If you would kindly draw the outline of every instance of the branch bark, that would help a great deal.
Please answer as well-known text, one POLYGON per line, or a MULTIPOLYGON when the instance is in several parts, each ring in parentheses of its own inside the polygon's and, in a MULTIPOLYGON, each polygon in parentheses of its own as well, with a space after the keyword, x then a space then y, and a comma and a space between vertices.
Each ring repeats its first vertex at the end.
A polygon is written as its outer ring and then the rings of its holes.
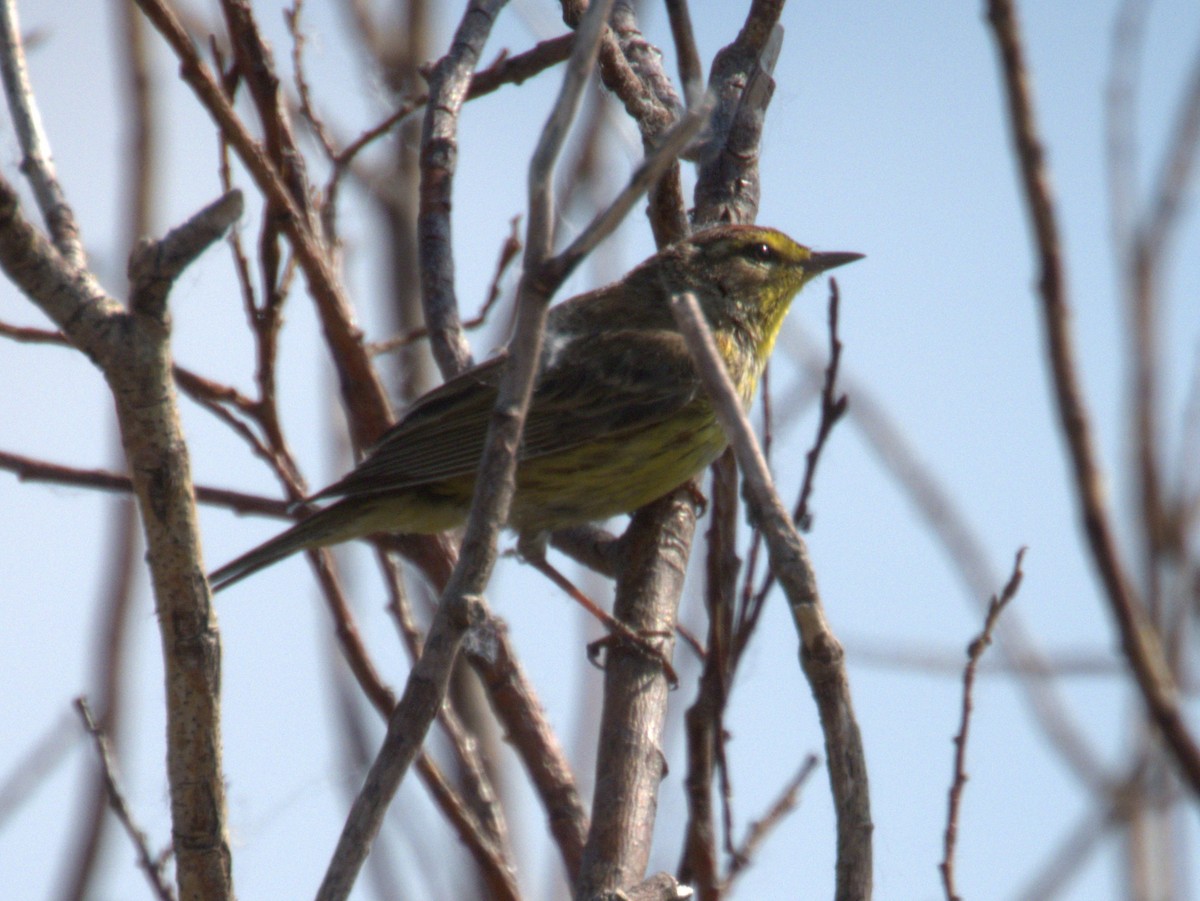
POLYGON ((160 241, 143 243, 132 262, 133 290, 128 311, 101 290, 92 275, 65 260, 21 214, 15 190, 0 178, 0 266, 27 296, 54 320, 74 346, 86 353, 102 370, 114 395, 123 444, 144 528, 162 643, 166 679, 168 775, 180 897, 219 899, 233 896, 230 849, 226 831, 220 733, 220 637, 204 576, 188 455, 176 408, 169 344, 170 323, 165 300, 173 279, 241 214, 241 194, 229 194, 160 241))
POLYGON ((761 529, 768 547, 772 568, 785 592, 801 642, 801 664, 816 700, 825 740, 827 762, 837 819, 836 900, 853 901, 870 898, 872 889, 872 831, 867 772, 861 734, 853 712, 843 650, 825 618, 814 571, 805 545, 774 489, 767 465, 694 297, 684 293, 673 302, 673 312, 692 353, 744 475, 745 491, 753 522, 761 529))

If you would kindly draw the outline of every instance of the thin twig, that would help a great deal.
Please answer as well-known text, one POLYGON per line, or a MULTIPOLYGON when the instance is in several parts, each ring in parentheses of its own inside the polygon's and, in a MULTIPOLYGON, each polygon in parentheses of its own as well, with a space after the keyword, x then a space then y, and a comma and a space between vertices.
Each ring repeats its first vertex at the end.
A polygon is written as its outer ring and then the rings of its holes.
POLYGON ((1023 577, 1022 565, 1025 549, 1021 548, 1016 555, 1011 576, 999 595, 993 595, 988 607, 982 632, 968 645, 967 662, 963 670, 963 687, 959 730, 953 740, 955 747, 952 782, 948 794, 948 809, 943 845, 943 857, 939 867, 947 901, 962 901, 955 886, 955 857, 962 795, 967 779, 965 760, 973 702, 973 692, 977 668, 984 652, 991 645, 996 625, 1003 610, 1016 595, 1023 577))
POLYGON ((136 849, 139 866, 145 874, 155 895, 162 901, 175 901, 175 894, 167 879, 161 859, 151 853, 146 834, 134 821, 129 807, 119 783, 107 738, 96 724, 86 698, 80 697, 75 700, 75 705, 83 722, 95 745, 111 807, 136 849))
MULTIPOLYGON (((981 540, 951 496, 922 459, 903 432, 874 397, 869 387, 843 374, 842 384, 854 403, 849 407, 848 423, 856 427, 885 470, 890 473, 947 554, 974 609, 984 611, 993 586, 999 582, 981 540)), ((1072 709, 1047 676, 1054 671, 1054 665, 1039 647, 1015 610, 1000 622, 998 636, 1001 649, 1016 673, 1040 728, 1070 769, 1094 791, 1102 791, 1110 779, 1107 768, 1090 746, 1081 729, 1075 725, 1072 709)), ((809 340, 800 344, 804 366, 812 383, 821 379, 826 362, 809 340)), ((785 396, 786 406, 790 409, 799 404, 785 396)))
MULTIPOLYGON (((0 450, 0 470, 12 471, 19 480, 51 483, 128 494, 134 490, 129 476, 104 470, 69 467, 0 450)), ((241 514, 253 514, 286 519, 294 519, 291 502, 228 490, 196 485, 196 497, 199 502, 228 509, 241 514)))
POLYGON ((295 85, 301 114, 319 141, 327 157, 334 160, 338 155, 332 138, 324 122, 314 108, 308 81, 305 73, 304 58, 305 35, 301 25, 304 0, 294 0, 292 7, 284 9, 284 18, 292 43, 292 61, 295 85))
MULTIPOLYGON (((477 329, 486 323, 489 315, 501 295, 500 283, 504 275, 520 253, 521 245, 518 229, 519 216, 511 219, 511 232, 502 246, 496 269, 483 305, 475 316, 461 322, 461 328, 465 331, 477 329)), ((385 340, 368 344, 366 349, 373 355, 381 355, 410 345, 415 342, 430 337, 430 329, 426 326, 421 326, 385 340)))
POLYGON ((793 512, 793 520, 802 532, 811 530, 812 518, 809 503, 815 483, 816 470, 823 450, 833 429, 846 412, 848 401, 846 394, 838 392, 837 381, 843 346, 838 333, 839 309, 840 296, 836 279, 831 277, 828 311, 829 355, 820 397, 820 413, 817 434, 813 443, 806 455, 805 471, 798 499, 793 512))
POLYGON ((557 258, 556 267, 564 267, 568 273, 608 235, 671 164, 682 150, 707 124, 713 105, 710 98, 706 98, 687 112, 672 129, 665 134, 656 149, 645 158, 631 176, 624 189, 592 220, 557 258))
POLYGON ((336 278, 320 233, 317 212, 308 203, 309 191, 288 181, 237 115, 228 97, 203 60, 173 10, 162 0, 134 0, 171 46, 180 61, 182 79, 190 86, 253 177, 261 192, 278 212, 313 297, 338 374, 353 439, 359 448, 372 445, 392 421, 386 394, 361 345, 361 337, 343 289, 336 278))
MULTIPOLYGON (((540 42, 528 51, 511 57, 502 57, 487 68, 476 72, 472 77, 465 99, 469 101, 492 93, 506 84, 520 84, 529 78, 567 59, 574 39, 574 34, 569 34, 540 42)), ((340 181, 363 149, 389 132, 400 123, 428 103, 428 94, 422 94, 404 100, 399 106, 379 122, 365 130, 356 138, 331 157, 333 168, 325 190, 327 203, 332 203, 337 193, 340 181)))
POLYGON ((463 653, 488 688, 488 697, 507 741, 517 753, 544 808, 548 825, 563 862, 568 882, 573 881, 578 874, 588 827, 588 817, 568 760, 544 711, 534 694, 531 681, 515 655, 504 622, 493 616, 484 624, 472 630, 463 643, 463 653))
POLYGON ((749 824, 746 836, 731 856, 730 865, 722 883, 722 887, 727 893, 736 878, 748 869, 756 852, 770 834, 798 804, 799 793, 818 766, 819 759, 811 754, 805 758, 798 771, 785 786, 763 816, 749 824))

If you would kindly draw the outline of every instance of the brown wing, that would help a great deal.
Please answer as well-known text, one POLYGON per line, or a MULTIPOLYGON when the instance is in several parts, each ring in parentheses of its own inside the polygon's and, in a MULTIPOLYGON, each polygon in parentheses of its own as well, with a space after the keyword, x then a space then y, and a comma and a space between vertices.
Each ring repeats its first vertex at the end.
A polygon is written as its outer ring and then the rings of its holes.
MULTIPOLYGON (((538 377, 525 428, 520 457, 526 459, 560 452, 600 437, 632 433, 667 418, 697 398, 701 389, 682 337, 673 331, 638 329, 577 337, 550 351, 549 366, 538 377)), ((470 370, 420 398, 388 432, 355 470, 314 497, 318 499, 340 495, 385 493, 475 472, 482 454, 490 415, 496 401, 504 354, 470 370)))
POLYGON ((454 378, 419 398, 385 434, 359 465, 342 479, 319 492, 313 499, 364 493, 386 492, 454 477, 473 471, 478 466, 490 414, 495 404, 506 354, 502 353, 454 378))

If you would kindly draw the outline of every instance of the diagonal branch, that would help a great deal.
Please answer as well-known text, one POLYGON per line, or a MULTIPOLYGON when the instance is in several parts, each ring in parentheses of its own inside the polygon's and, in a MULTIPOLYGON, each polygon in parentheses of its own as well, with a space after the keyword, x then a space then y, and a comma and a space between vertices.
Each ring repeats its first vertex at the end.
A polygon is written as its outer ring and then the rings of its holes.
POLYGON ((180 61, 181 75, 230 143, 272 208, 276 210, 312 292, 337 370, 352 434, 359 447, 371 446, 391 422, 387 396, 365 350, 348 301, 336 277, 319 235, 319 218, 310 206, 301 207, 296 198, 308 198, 309 192, 295 189, 275 166, 263 146, 252 137, 172 9, 162 0, 136 0, 140 8, 164 37, 180 61))
POLYGON ((581 25, 564 78, 563 88, 548 121, 529 170, 529 227, 526 246, 526 269, 519 292, 519 313, 509 358, 490 425, 459 560, 440 600, 421 656, 414 666, 401 698, 389 720, 386 738, 350 811, 317 897, 321 901, 347 898, 388 807, 445 696, 451 671, 466 630, 485 619, 481 596, 495 563, 498 533, 507 516, 513 493, 516 455, 538 360, 547 305, 557 282, 548 279, 543 265, 552 245, 552 197, 550 187, 555 163, 588 76, 594 65, 596 47, 608 10, 608 3, 600 2, 591 5, 581 25))
POLYGON ((825 739, 827 763, 837 818, 836 898, 840 901, 864 901, 872 895, 872 833, 867 774, 861 734, 853 712, 843 650, 825 618, 814 571, 805 546, 773 486, 766 462, 693 294, 686 293, 673 299, 672 309, 743 472, 752 521, 763 531, 773 568, 786 595, 801 642, 801 664, 816 700, 825 739))
POLYGON ((148 836, 135 821, 117 777, 109 740, 95 720, 86 698, 80 696, 74 703, 96 747, 109 804, 137 851, 138 865, 144 872, 154 894, 162 901, 174 901, 175 895, 163 871, 165 861, 150 852, 148 836))
POLYGON ((1186 723, 1175 684, 1159 637, 1129 579, 1115 539, 1087 411, 1077 373, 1060 239, 1041 138, 1038 134, 1019 29, 1011 0, 989 0, 988 17, 999 50, 1002 74, 1023 191, 1034 233, 1040 269, 1038 285, 1046 331, 1046 350, 1052 371, 1055 399, 1074 477, 1078 505, 1093 562, 1104 586, 1107 600, 1144 703, 1192 792, 1200 796, 1200 748, 1186 723))
POLYGON ((0 65, 9 109, 23 154, 20 168, 30 183, 55 247, 69 262, 78 267, 87 264, 77 221, 58 180, 47 137, 44 132, 29 77, 16 7, 16 0, 3 0, 0 4, 0 65))

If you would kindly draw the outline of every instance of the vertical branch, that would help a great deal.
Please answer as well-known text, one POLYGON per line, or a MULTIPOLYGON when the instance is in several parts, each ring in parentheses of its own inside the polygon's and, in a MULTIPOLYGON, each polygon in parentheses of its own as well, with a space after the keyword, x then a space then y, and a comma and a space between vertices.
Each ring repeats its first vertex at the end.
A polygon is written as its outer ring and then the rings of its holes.
POLYGON ((687 0, 667 0, 666 6, 676 52, 679 77, 689 104, 695 102, 702 89, 703 69, 696 44, 687 0))
POLYGON ((1040 269, 1038 285, 1046 331, 1046 349, 1052 372, 1055 398, 1073 472, 1078 506, 1094 564, 1100 576, 1128 660, 1149 713, 1192 791, 1200 796, 1200 750, 1186 723, 1160 640, 1129 580, 1117 547, 1092 437, 1090 421, 1078 381, 1058 226, 1040 137, 1037 131, 1020 33, 1011 0, 988 0, 988 17, 999 51, 1003 81, 1024 196, 1032 224, 1040 269))
POLYGON ((1144 218, 1130 237, 1130 313, 1132 322, 1133 432, 1137 445, 1139 495, 1145 556, 1143 563, 1148 590, 1148 607, 1157 624, 1163 625, 1167 622, 1159 587, 1159 568, 1170 553, 1182 544, 1178 520, 1169 509, 1162 481, 1161 443, 1164 436, 1161 413, 1161 317, 1159 290, 1179 220, 1179 214, 1192 173, 1200 136, 1200 53, 1196 54, 1161 169, 1144 218))
MULTIPOLYGON (((592 828, 576 893, 584 898, 630 885, 645 869, 654 817, 654 796, 642 794, 642 787, 658 781, 662 709, 641 707, 665 682, 660 663, 633 656, 629 648, 616 647, 606 666, 605 703, 592 828), (653 718, 631 730, 620 712, 624 707, 653 718)), ((752 221, 758 200, 757 153, 762 117, 771 95, 769 74, 755 82, 754 90, 743 92, 750 69, 773 65, 762 49, 770 45, 777 51, 781 35, 775 31, 781 3, 754 3, 737 41, 723 53, 736 59, 737 65, 714 64, 711 91, 727 115, 710 118, 709 153, 722 157, 728 146, 736 160, 721 168, 702 166, 697 185, 694 221, 701 226, 722 220, 716 197, 738 199, 741 221, 752 221)), ((618 576, 615 614, 634 630, 673 629, 681 584, 678 578, 686 566, 697 510, 694 497, 683 491, 637 512, 623 542, 629 549, 618 576)), ((661 79, 620 78, 636 71, 602 45, 601 72, 642 128, 644 138, 666 132, 646 84, 658 84, 661 79), (641 93, 629 89, 640 84, 641 93)), ((652 203, 651 219, 659 242, 672 233, 669 218, 656 217, 652 203)), ((697 749, 697 780, 712 772, 702 760, 718 750, 711 746, 697 749)), ((697 809, 696 836, 701 843, 705 810, 697 809)), ((690 786, 693 802, 706 789, 690 786)))
POLYGON ((660 744, 669 688, 662 661, 672 654, 677 601, 681 593, 696 520, 695 500, 681 489, 637 511, 627 533, 629 552, 614 604, 613 616, 640 634, 660 636, 661 659, 630 642, 614 642, 607 655, 591 827, 574 896, 584 900, 637 883, 649 860, 659 787, 666 770, 660 744))
MULTIPOLYGON (((179 886, 182 897, 229 898, 233 895, 220 741, 220 638, 202 568, 190 465, 175 402, 166 299, 173 280, 242 213, 241 194, 228 195, 158 242, 147 242, 130 258, 131 294, 128 312, 103 293, 89 272, 74 264, 83 260, 73 217, 62 194, 48 187, 53 181, 44 147, 26 156, 31 180, 43 182, 44 208, 57 248, 45 240, 22 216, 13 187, 0 178, 0 267, 103 371, 114 396, 124 449, 141 513, 157 607, 166 679, 168 774, 179 886)), ((4 5, 2 26, 7 35, 1 50, 7 92, 17 118, 36 123, 33 100, 19 62, 20 47, 12 5, 4 5)))
POLYGON ((228 195, 159 242, 144 244, 131 262, 132 293, 129 314, 101 292, 91 275, 71 266, 22 218, 12 186, 0 179, 0 266, 104 372, 114 396, 123 442, 145 532, 160 629, 166 677, 168 769, 178 877, 181 897, 232 898, 231 859, 225 825, 225 795, 221 763, 219 633, 203 574, 188 457, 175 402, 165 301, 173 279, 241 213, 241 195, 228 195))
POLYGON ((554 267, 544 264, 552 244, 552 180, 555 163, 595 58, 596 48, 609 7, 605 2, 592 3, 580 26, 559 97, 545 127, 530 168, 529 217, 525 271, 519 291, 519 316, 489 429, 459 560, 439 601, 422 656, 412 670, 403 694, 390 719, 385 740, 351 809, 317 897, 321 901, 347 898, 382 822, 383 817, 445 696, 454 662, 466 631, 484 618, 481 598, 495 562, 498 534, 507 517, 513 493, 517 451, 540 352, 543 327, 550 295, 557 286, 554 267))
MULTIPOLYGON (((115 750, 120 748, 124 703, 122 683, 126 662, 135 578, 140 561, 139 523, 136 504, 126 496, 113 500, 107 533, 113 537, 111 555, 99 602, 103 623, 96 633, 92 673, 100 726, 115 750)), ((120 62, 127 86, 128 130, 126 141, 128 159, 125 170, 128 205, 120 219, 126 229, 121 245, 127 256, 139 238, 150 232, 157 165, 155 92, 147 55, 145 22, 131 5, 121 3, 116 11, 121 44, 127 49, 120 62)), ((78 837, 64 872, 68 873, 61 896, 68 900, 88 897, 101 855, 103 837, 107 832, 107 794, 102 775, 98 773, 84 792, 80 812, 71 818, 78 828, 78 837)), ((114 442, 115 452, 120 453, 119 443, 114 442)))
POLYGON ((961 901, 955 882, 955 858, 962 793, 967 780, 966 755, 971 714, 973 710, 973 691, 978 666, 983 654, 991 644, 1000 615, 1015 596, 1023 577, 1022 565, 1025 549, 1021 548, 1017 553, 1012 574, 999 595, 993 595, 988 606, 982 631, 968 646, 968 659, 963 671, 963 687, 959 729, 953 739, 955 750, 952 782, 948 794, 948 811, 943 843, 943 859, 939 866, 947 901, 961 901))
POLYGON ((421 145, 421 181, 418 232, 422 300, 434 355, 444 376, 457 375, 471 364, 471 353, 462 330, 454 284, 454 264, 450 222, 451 190, 457 163, 457 138, 458 116, 471 82, 471 78, 496 16, 506 0, 473 0, 464 14, 449 51, 435 66, 429 80, 430 94, 426 109, 421 145))
POLYGON ((695 192, 696 209, 694 217, 698 227, 726 222, 753 222, 757 215, 760 185, 758 175, 759 147, 766 110, 774 90, 772 73, 781 48, 783 34, 778 22, 782 9, 782 0, 755 1, 736 40, 717 54, 710 73, 709 92, 717 98, 717 106, 713 115, 710 140, 701 149, 699 170, 695 192))
POLYGON ((721 750, 724 740, 724 716, 729 686, 737 574, 740 562, 735 551, 739 513, 737 468, 732 452, 726 451, 712 466, 711 517, 707 540, 705 607, 709 617, 708 637, 697 697, 685 715, 687 750, 687 771, 684 781, 688 811, 683 853, 678 869, 679 882, 694 886, 701 901, 715 901, 719 896, 720 874, 716 823, 713 808, 713 777, 722 762, 721 750))

